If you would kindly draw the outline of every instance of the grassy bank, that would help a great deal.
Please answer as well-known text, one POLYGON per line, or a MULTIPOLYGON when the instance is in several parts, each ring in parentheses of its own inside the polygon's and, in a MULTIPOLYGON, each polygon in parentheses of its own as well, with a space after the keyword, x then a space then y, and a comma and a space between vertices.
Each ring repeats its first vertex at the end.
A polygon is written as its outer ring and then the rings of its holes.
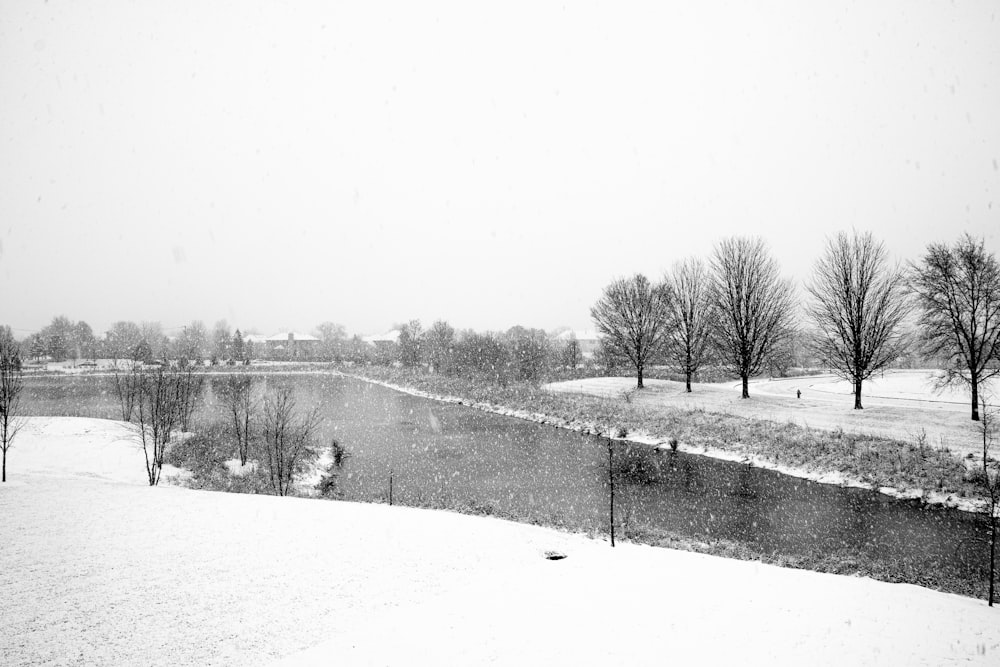
MULTIPOLYGON (((954 455, 922 443, 805 428, 797 425, 750 419, 702 411, 671 408, 650 409, 622 400, 549 392, 528 384, 496 386, 465 379, 423 374, 401 369, 373 367, 348 371, 353 374, 437 396, 457 398, 470 406, 522 416, 554 425, 598 433, 642 433, 667 443, 676 440, 680 449, 695 453, 710 449, 811 472, 820 477, 861 480, 873 486, 928 490, 926 494, 913 493, 929 506, 938 505, 930 499, 952 497, 968 506, 979 496, 974 470, 954 455)), ((829 573, 871 577, 881 581, 916 584, 937 590, 980 598, 986 594, 987 574, 985 555, 982 568, 963 576, 943 562, 940 567, 919 566, 902 559, 887 561, 876 553, 857 552, 847 548, 798 554, 762 553, 734 540, 694 538, 647 525, 637 525, 625 519, 618 529, 620 538, 639 543, 829 573)), ((422 506, 496 516, 560 528, 558 520, 540 521, 538 517, 512 516, 491 508, 428 504, 422 506)))
POLYGON ((920 440, 907 441, 840 431, 825 431, 792 424, 689 409, 643 407, 624 400, 550 392, 526 383, 499 386, 468 379, 420 373, 405 369, 370 367, 350 371, 372 379, 437 395, 457 397, 470 404, 482 404, 522 412, 548 423, 590 432, 642 434, 665 443, 676 441, 682 450, 694 453, 710 451, 723 452, 734 458, 765 463, 780 469, 795 470, 815 477, 896 489, 924 500, 968 508, 980 499, 982 491, 978 483, 978 467, 944 449, 936 448, 920 440))

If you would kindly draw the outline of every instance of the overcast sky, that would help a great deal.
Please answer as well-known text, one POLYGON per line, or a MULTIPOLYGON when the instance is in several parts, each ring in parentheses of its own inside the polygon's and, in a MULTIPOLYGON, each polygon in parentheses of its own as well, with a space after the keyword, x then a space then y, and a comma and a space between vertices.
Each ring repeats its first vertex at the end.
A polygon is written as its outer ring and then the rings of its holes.
POLYGON ((986 238, 989 249, 1000 252, 1000 8, 996 2, 680 2, 676 3, 418 2, 45 2, 0 2, 0 319, 23 336, 60 314, 87 321, 99 333, 117 319, 160 320, 167 329, 198 319, 268 332, 287 328, 308 331, 327 319, 370 334, 412 317, 487 330, 522 326, 590 328, 589 308, 611 278, 640 271, 655 277, 684 255, 707 256, 715 242, 732 233, 764 236, 789 278, 804 280, 827 235, 851 227, 873 231, 899 260, 916 258, 928 242, 954 240, 963 230, 986 238))

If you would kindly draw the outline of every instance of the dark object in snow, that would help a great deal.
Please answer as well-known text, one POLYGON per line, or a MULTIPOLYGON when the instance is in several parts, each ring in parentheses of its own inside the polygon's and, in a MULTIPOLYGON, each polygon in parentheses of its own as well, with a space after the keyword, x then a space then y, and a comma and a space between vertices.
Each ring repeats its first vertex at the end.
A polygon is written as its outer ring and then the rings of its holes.
POLYGON ((798 390, 797 388, 797 398, 801 398, 801 390, 798 390))
POLYGON ((347 459, 351 457, 351 455, 341 443, 334 438, 331 442, 331 451, 333 464, 338 469, 342 468, 347 459))
POLYGON ((544 555, 546 559, 551 560, 560 560, 566 558, 566 554, 558 551, 552 550, 547 550, 544 555))

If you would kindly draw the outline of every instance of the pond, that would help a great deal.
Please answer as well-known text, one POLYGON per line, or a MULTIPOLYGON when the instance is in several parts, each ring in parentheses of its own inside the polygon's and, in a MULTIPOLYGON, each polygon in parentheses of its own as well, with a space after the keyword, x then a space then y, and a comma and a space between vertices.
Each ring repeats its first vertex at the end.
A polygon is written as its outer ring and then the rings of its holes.
MULTIPOLYGON (((391 470, 394 503, 490 514, 529 522, 603 534, 608 531, 608 441, 597 437, 412 396, 358 380, 327 374, 261 375, 261 385, 293 384, 301 406, 320 405, 324 416, 320 437, 325 445, 334 437, 351 453, 341 475, 340 486, 344 499, 382 503, 387 498, 391 470)), ((931 509, 864 490, 824 485, 741 464, 635 445, 614 444, 613 463, 616 473, 616 514, 619 534, 658 544, 665 535, 700 541, 724 541, 747 553, 784 558, 810 566, 828 560, 862 563, 890 578, 926 583, 954 590, 960 581, 975 591, 984 583, 987 536, 983 517, 955 510, 931 509)), ((27 413, 115 418, 118 409, 106 377, 38 377, 27 379, 24 404, 27 413)), ((198 419, 222 419, 209 384, 198 419)))

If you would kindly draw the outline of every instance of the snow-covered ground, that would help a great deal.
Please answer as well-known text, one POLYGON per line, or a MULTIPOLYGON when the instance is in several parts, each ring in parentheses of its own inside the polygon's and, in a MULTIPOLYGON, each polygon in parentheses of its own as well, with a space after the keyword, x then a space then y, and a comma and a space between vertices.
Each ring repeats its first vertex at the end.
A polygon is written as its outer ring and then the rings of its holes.
POLYGON ((99 419, 31 418, 9 456, 10 483, 0 486, 0 664, 353 664, 721 664, 997 664, 1000 660, 1000 613, 980 601, 918 588, 628 544, 611 549, 605 541, 492 519, 388 506, 193 491, 169 486, 149 488, 127 426, 99 419), (554 549, 567 557, 553 562, 543 556, 554 549))
MULTIPOLYGON (((783 422, 788 421, 805 426, 829 430, 836 429, 910 441, 925 436, 927 445, 948 447, 960 454, 981 452, 981 436, 976 423, 970 420, 971 406, 965 393, 950 389, 940 393, 932 390, 932 371, 892 371, 864 383, 862 400, 865 410, 853 410, 853 391, 849 384, 831 375, 753 380, 750 384, 750 399, 740 399, 740 382, 694 384, 692 393, 686 393, 683 383, 660 380, 644 380, 645 389, 635 394, 633 400, 637 405, 691 408, 783 422)), ((548 390, 618 398, 635 389, 635 377, 601 377, 547 384, 548 390)))
MULTIPOLYGON (((144 455, 136 426, 124 422, 80 417, 27 417, 9 453, 8 478, 14 486, 25 476, 43 475, 47 477, 95 479, 132 484, 148 484, 144 455)), ((160 479, 168 480, 184 473, 173 466, 165 465, 160 479)))

